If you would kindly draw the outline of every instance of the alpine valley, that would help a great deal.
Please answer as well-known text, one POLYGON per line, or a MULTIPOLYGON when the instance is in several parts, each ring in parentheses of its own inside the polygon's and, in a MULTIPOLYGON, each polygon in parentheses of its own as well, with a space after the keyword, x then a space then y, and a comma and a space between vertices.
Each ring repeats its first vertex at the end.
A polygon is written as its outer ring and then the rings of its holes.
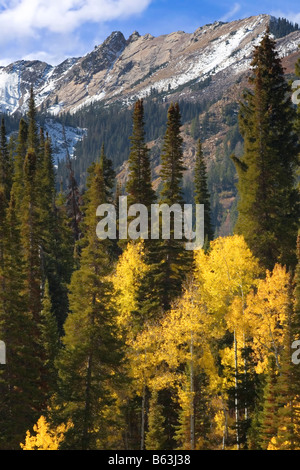
POLYGON ((124 184, 128 174, 127 160, 129 153, 133 105, 138 98, 144 98, 146 133, 146 139, 151 152, 151 160, 155 188, 159 189, 160 152, 164 134, 168 107, 171 102, 178 102, 181 110, 185 165, 184 189, 187 202, 191 200, 193 192, 193 172, 196 150, 196 140, 201 139, 208 169, 208 184, 211 196, 212 219, 217 235, 230 234, 236 215, 236 172, 230 156, 233 152, 238 156, 242 155, 243 143, 238 127, 237 116, 243 89, 247 87, 253 49, 259 43, 268 26, 277 43, 277 49, 289 80, 293 80, 295 64, 299 57, 300 31, 298 27, 284 19, 264 14, 227 23, 217 22, 200 27, 193 33, 178 31, 171 34, 154 37, 150 34, 142 36, 136 31, 127 40, 120 31, 113 32, 101 45, 95 46, 94 50, 83 57, 69 58, 59 65, 53 66, 43 62, 21 60, 0 68, 0 111, 5 117, 7 130, 13 135, 16 130, 20 115, 26 113, 31 86, 35 95, 39 123, 51 137, 59 181, 66 185, 68 173, 65 157, 67 150, 70 155, 75 176, 81 188, 85 185, 87 167, 98 157, 103 144, 117 171, 120 183, 124 184))

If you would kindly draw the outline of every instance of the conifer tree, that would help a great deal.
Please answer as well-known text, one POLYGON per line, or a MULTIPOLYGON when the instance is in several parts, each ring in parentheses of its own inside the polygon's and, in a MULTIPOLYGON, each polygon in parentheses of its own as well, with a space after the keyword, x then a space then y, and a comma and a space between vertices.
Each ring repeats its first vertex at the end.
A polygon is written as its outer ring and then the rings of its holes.
POLYGON ((299 418, 299 398, 298 394, 299 388, 299 379, 298 366, 292 363, 292 349, 293 335, 299 332, 294 330, 293 322, 294 318, 293 292, 292 279, 290 275, 289 292, 289 297, 286 309, 287 311, 287 318, 283 328, 285 332, 284 337, 283 346, 281 354, 280 371, 278 378, 276 398, 278 408, 277 427, 277 434, 275 438, 277 449, 286 449, 291 450, 300 449, 299 418))
POLYGON ((183 203, 182 180, 184 168, 183 161, 183 148, 182 150, 183 140, 180 130, 181 124, 181 116, 178 103, 172 103, 169 108, 168 112, 167 127, 165 135, 161 158, 161 167, 162 189, 160 195, 161 202, 171 205, 175 203, 179 204, 183 203))
POLYGON ((100 156, 100 167, 103 174, 103 179, 105 187, 105 195, 106 201, 112 203, 113 201, 113 196, 112 191, 114 187, 115 183, 115 178, 116 176, 111 159, 110 159, 106 156, 104 144, 102 144, 100 156))
POLYGON ((35 99, 33 89, 31 86, 28 108, 27 116, 28 122, 28 127, 27 146, 35 151, 35 152, 38 157, 40 144, 39 140, 38 129, 38 128, 36 116, 37 115, 35 103, 35 99))
MULTIPOLYGON (((294 306, 295 314, 295 329, 296 327, 300 333, 300 229, 298 230, 297 243, 297 265, 295 270, 294 281, 295 286, 294 293, 295 302, 294 306)), ((298 339, 298 337, 294 339, 298 339)), ((300 335, 299 338, 300 340, 300 335)))
POLYGON ((299 144, 293 128, 295 120, 295 112, 291 102, 290 88, 285 80, 283 67, 275 49, 275 42, 267 31, 261 42, 255 49, 252 62, 253 72, 250 81, 252 89, 245 92, 244 101, 241 105, 239 119, 241 133, 244 139, 244 154, 242 159, 233 157, 239 176, 238 187, 239 193, 238 218, 235 230, 239 233, 243 234, 250 248, 259 259, 265 268, 273 269, 275 262, 295 266, 295 242, 297 234, 297 225, 299 217, 299 197, 295 188, 295 172, 298 162, 299 144))
POLYGON ((4 251, 1 279, 6 288, 0 292, 0 337, 5 342, 7 354, 6 364, 0 374, 0 389, 1 399, 0 422, 0 449, 19 449, 19 443, 24 437, 26 430, 33 425, 39 415, 42 398, 40 386, 40 359, 36 352, 34 335, 35 327, 33 317, 28 307, 28 299, 25 294, 25 266, 22 251, 20 228, 16 206, 16 199, 12 193, 5 221, 2 220, 1 226, 5 228, 5 235, 2 239, 4 251))
POLYGON ((204 237, 206 246, 213 238, 213 231, 211 223, 210 204, 210 195, 208 190, 207 181, 207 173, 206 164, 204 159, 201 141, 200 138, 198 141, 196 157, 195 170, 194 182, 195 188, 195 204, 204 204, 204 237))
MULTIPOLYGON (((153 279, 152 289, 149 291, 153 297, 150 301, 152 305, 152 309, 159 312, 159 307, 165 310, 169 309, 172 301, 176 296, 180 295, 183 281, 187 272, 191 266, 190 252, 185 250, 183 238, 178 240, 174 238, 174 213, 171 212, 170 223, 170 239, 162 240, 154 246, 151 263, 152 267, 149 276, 149 283, 153 279)), ((178 204, 183 208, 182 181, 184 168, 183 163, 183 152, 182 148, 183 140, 180 132, 181 122, 181 117, 178 103, 174 104, 172 102, 168 111, 167 128, 163 145, 161 159, 161 171, 162 187, 160 195, 160 204, 167 204, 170 208, 174 204, 178 204)))
POLYGON ((64 347, 58 362, 60 379, 60 397, 62 405, 62 415, 74 423, 75 432, 70 431, 66 438, 65 444, 67 448, 78 449, 95 449, 97 445, 101 447, 101 440, 105 435, 105 416, 104 409, 112 400, 110 388, 111 384, 110 379, 116 370, 119 357, 119 350, 115 333, 114 311, 110 302, 111 290, 111 284, 107 277, 112 267, 107 244, 107 240, 99 240, 96 235, 96 227, 97 223, 96 210, 99 204, 106 202, 104 178, 100 162, 93 164, 90 173, 87 191, 85 195, 85 212, 83 246, 80 258, 80 268, 73 273, 69 289, 70 312, 65 323, 65 335, 63 339, 64 347))
POLYGON ((51 277, 51 297, 52 307, 56 317, 59 334, 63 335, 63 326, 67 316, 69 308, 68 293, 68 286, 70 282, 72 273, 75 268, 74 251, 74 241, 70 221, 67 214, 66 197, 60 192, 56 197, 54 205, 53 229, 52 250, 53 257, 52 262, 53 270, 48 272, 48 283, 51 277))
POLYGON ((60 342, 58 324, 52 305, 49 289, 49 284, 47 280, 44 289, 44 293, 42 303, 40 330, 40 340, 43 353, 43 366, 45 377, 44 383, 47 383, 44 392, 46 402, 49 403, 52 396, 57 392, 58 380, 58 372, 55 364, 60 348, 60 342))
POLYGON ((27 152, 27 146, 28 126, 27 122, 21 117, 19 124, 19 128, 17 140, 16 145, 16 151, 14 160, 13 177, 13 188, 16 201, 17 207, 20 208, 23 197, 23 174, 25 157, 27 152))
POLYGON ((260 425, 260 441, 262 450, 267 450, 270 440, 277 434, 278 424, 278 410, 276 398, 276 394, 278 377, 278 370, 277 370, 274 356, 270 356, 269 361, 269 365, 265 388, 264 392, 263 405, 263 409, 261 414, 260 425))
POLYGON ((60 333, 62 331, 62 327, 68 311, 67 285, 70 281, 71 274, 73 267, 72 257, 73 247, 72 239, 66 225, 66 215, 63 208, 57 208, 56 201, 55 178, 51 141, 47 134, 45 139, 41 131, 40 142, 40 152, 38 173, 37 177, 40 182, 40 186, 41 190, 38 196, 40 228, 39 232, 43 285, 43 289, 47 281, 49 285, 49 293, 60 333))
POLYGON ((144 109, 143 100, 141 99, 135 103, 133 115, 133 129, 131 138, 131 146, 129 158, 129 176, 126 187, 128 194, 128 203, 129 205, 137 203, 144 204, 148 209, 155 200, 155 192, 152 187, 151 170, 149 155, 149 150, 146 145, 145 141, 144 118, 144 109))
POLYGON ((10 156, 8 148, 4 118, 3 117, 1 121, 0 138, 0 183, 4 188, 4 192, 6 200, 8 206, 10 196, 10 192, 12 184, 12 164, 10 160, 10 156))
POLYGON ((158 401, 158 391, 153 391, 151 396, 150 403, 148 418, 148 432, 146 433, 145 444, 147 450, 164 450, 166 445, 167 438, 165 432, 165 420, 163 407, 158 401))
POLYGON ((40 244, 39 233, 40 224, 39 213, 39 208, 37 196, 38 182, 36 178, 37 168, 37 158, 33 149, 29 149, 25 158, 24 167, 24 194, 22 203, 21 222, 22 244, 23 248, 26 276, 26 289, 28 297, 29 308, 38 326, 38 324, 41 307, 41 298, 42 274, 40 244))

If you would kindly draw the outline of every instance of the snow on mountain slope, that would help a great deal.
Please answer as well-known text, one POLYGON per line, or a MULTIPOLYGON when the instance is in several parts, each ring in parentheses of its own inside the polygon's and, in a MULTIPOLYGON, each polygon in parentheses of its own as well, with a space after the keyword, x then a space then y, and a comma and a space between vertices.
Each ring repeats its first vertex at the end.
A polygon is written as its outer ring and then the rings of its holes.
POLYGON ((77 158, 74 154, 74 150, 77 143, 79 141, 86 135, 87 130, 77 127, 78 128, 67 126, 65 126, 65 140, 62 124, 52 119, 47 119, 46 123, 45 121, 44 131, 48 133, 49 137, 51 138, 53 154, 56 161, 65 160, 67 151, 66 150, 66 144, 67 142, 68 152, 71 158, 77 158))
MULTIPOLYGON (((41 109, 48 110, 53 116, 68 111, 73 113, 85 106, 97 101, 102 101, 108 104, 113 102, 130 103, 138 97, 144 97, 154 89, 165 92, 187 86, 187 91, 191 82, 200 82, 211 76, 216 82, 226 76, 226 86, 230 87, 236 80, 238 76, 248 70, 254 46, 258 44, 272 18, 268 15, 259 15, 252 17, 227 23, 218 22, 198 28, 195 32, 190 34, 179 31, 171 34, 154 37, 149 34, 141 36, 136 31, 126 40, 121 32, 114 32, 90 53, 81 58, 72 58, 55 67, 38 61, 20 61, 5 67, 0 67, 0 110, 11 113, 18 111, 25 112, 30 89, 33 85, 37 106, 41 109)), ((300 41, 300 31, 296 31, 277 41, 279 52, 282 57, 297 52, 300 41)))

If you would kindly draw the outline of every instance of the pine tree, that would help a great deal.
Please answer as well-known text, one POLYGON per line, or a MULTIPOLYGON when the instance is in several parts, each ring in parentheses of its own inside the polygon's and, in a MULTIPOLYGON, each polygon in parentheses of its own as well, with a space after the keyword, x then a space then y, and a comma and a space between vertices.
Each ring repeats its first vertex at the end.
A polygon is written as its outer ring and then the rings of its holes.
POLYGON ((151 170, 149 155, 149 150, 146 145, 145 141, 144 118, 144 109, 143 100, 141 99, 135 103, 133 115, 133 127, 132 136, 130 137, 131 143, 130 155, 128 160, 129 164, 129 175, 126 188, 128 193, 128 203, 129 205, 138 203, 143 204, 149 209, 151 205, 155 200, 155 192, 152 187, 151 170))
POLYGON ((105 408, 113 401, 110 388, 112 375, 115 374, 119 358, 119 350, 115 330, 114 312, 110 300, 112 289, 111 284, 107 277, 112 268, 107 240, 98 240, 95 229, 97 224, 96 211, 99 204, 107 202, 104 181, 104 176, 99 162, 92 165, 89 178, 88 187, 85 197, 85 212, 83 246, 80 258, 80 268, 73 273, 69 289, 70 312, 65 323, 65 335, 63 339, 64 346, 58 363, 61 386, 59 395, 62 406, 61 415, 73 421, 75 431, 69 433, 66 437, 65 447, 75 449, 94 449, 101 445, 101 441, 105 436, 105 408))
POLYGON ((52 252, 54 254, 53 263, 54 270, 53 268, 51 275, 52 279, 51 296, 52 307, 55 314, 60 335, 63 335, 63 327, 69 310, 68 291, 68 286, 70 282, 72 273, 75 268, 74 251, 74 244, 73 233, 71 227, 70 220, 67 215, 66 202, 65 196, 60 192, 56 197, 54 205, 54 217, 53 221, 54 225, 53 229, 52 252))
POLYGON ((112 191, 114 187, 115 183, 116 174, 115 173, 111 159, 109 159, 106 155, 105 151, 104 144, 102 144, 100 156, 100 167, 103 174, 103 178, 105 187, 105 197, 107 202, 112 203, 113 203, 113 196, 112 191))
POLYGON ((278 408, 277 403, 276 396, 278 377, 278 371, 276 365, 274 356, 270 356, 269 361, 269 367, 266 382, 264 393, 263 404, 263 410, 261 414, 260 425, 260 437, 261 447, 264 451, 267 449, 270 442, 273 437, 276 436, 278 427, 278 408))
POLYGON ((148 418, 148 429, 145 440, 145 445, 147 450, 164 450, 166 445, 167 438, 165 432, 165 419, 163 413, 164 412, 163 407, 158 401, 158 391, 153 391, 151 396, 150 403, 148 418))
POLYGON ((36 178, 37 168, 37 158, 33 149, 29 149, 25 158, 24 167, 24 192, 20 217, 22 225, 21 226, 23 252, 24 254, 26 277, 26 289, 28 297, 29 308, 38 326, 38 324, 41 307, 41 299, 42 273, 39 231, 40 227, 39 206, 37 196, 38 182, 36 178))
POLYGON ((165 135, 161 158, 161 170, 160 175, 162 179, 162 189, 160 195, 160 199, 161 203, 166 203, 170 205, 176 203, 181 204, 183 203, 182 180, 184 168, 183 161, 183 149, 182 151, 183 139, 180 132, 181 124, 181 116, 178 103, 172 103, 169 108, 168 112, 167 127, 165 135))
POLYGON ((295 266, 295 242, 297 234, 297 225, 299 217, 299 199, 295 186, 295 172, 298 162, 299 143, 293 128, 295 120, 295 112, 291 102, 290 86, 285 81, 283 68, 275 48, 275 42, 267 31, 261 42, 255 49, 252 62, 253 74, 250 80, 253 89, 245 92, 244 101, 241 105, 239 119, 241 133, 244 139, 244 154, 241 160, 233 156, 239 178, 238 184, 239 196, 238 210, 239 214, 235 230, 239 233, 243 234, 250 248, 259 259, 265 268, 272 269, 277 262, 291 266, 295 266))
POLYGON ((287 317, 284 326, 284 337, 283 346, 281 354, 280 367, 280 371, 278 379, 276 399, 278 407, 277 434, 275 439, 276 445, 279 449, 284 449, 291 450, 300 449, 299 416, 299 377, 298 366, 292 363, 292 345, 294 335, 298 333, 294 328, 294 310, 293 293, 292 276, 290 276, 289 289, 289 297, 286 309, 287 317))
POLYGON ((40 145, 38 131, 37 119, 36 118, 37 114, 36 110, 34 92, 33 93, 33 88, 31 86, 28 108, 27 116, 28 122, 28 129, 27 146, 35 151, 36 155, 40 154, 39 153, 39 149, 40 145))
POLYGON ((5 197, 8 205, 10 196, 10 192, 12 184, 12 163, 10 160, 10 156, 8 148, 4 118, 3 117, 1 121, 0 138, 0 183, 4 188, 5 197))
POLYGON ((16 152, 14 161, 13 182, 13 188, 16 201, 17 207, 20 208, 23 197, 23 189, 24 191, 23 182, 23 174, 25 157, 27 152, 27 146, 28 126, 27 122, 21 117, 19 124, 19 129, 16 148, 16 152))
POLYGON ((43 353, 43 366, 45 377, 44 383, 47 383, 44 391, 46 402, 49 403, 52 396, 57 392, 58 380, 58 372, 55 364, 60 348, 60 344, 59 331, 56 317, 52 305, 49 289, 49 284, 47 280, 44 289, 44 294, 42 302, 40 329, 40 340, 43 353))
MULTIPOLYGON (((170 308, 172 300, 181 293, 182 284, 187 273, 191 266, 190 252, 185 250, 184 244, 184 240, 178 240, 174 238, 174 214, 171 213, 170 222, 170 239, 161 240, 156 249, 158 253, 154 253, 155 262, 154 267, 156 271, 155 282, 160 300, 160 305, 165 311, 170 308)), ((183 163, 183 151, 182 147, 183 141, 180 131, 181 123, 181 117, 178 103, 170 105, 168 112, 167 127, 161 157, 161 169, 162 189, 160 195, 160 204, 166 204, 170 207, 174 204, 179 204, 183 210, 183 204, 182 181, 184 168, 183 163)))
POLYGON ((210 202, 210 195, 208 190, 207 181, 207 173, 206 164, 204 159, 201 141, 199 138, 198 143, 196 156, 195 171, 194 181, 195 189, 195 204, 204 204, 204 233, 205 245, 207 246, 213 238, 213 231, 211 223, 210 202))
POLYGON ((19 443, 24 437, 26 430, 35 423, 39 415, 42 398, 40 386, 40 372, 41 362, 39 357, 36 353, 35 340, 33 333, 36 329, 32 315, 28 307, 28 299, 25 294, 25 266, 22 251, 20 228, 16 206, 16 200, 12 191, 10 202, 5 221, 1 225, 5 230, 5 235, 2 239, 4 247, 4 254, 3 258, 4 268, 1 274, 5 288, 0 295, 0 337, 6 343, 7 356, 6 365, 0 373, 0 389, 1 399, 0 422, 0 449, 19 449, 19 443))
POLYGON ((44 138, 41 131, 40 144, 39 168, 37 177, 40 182, 40 187, 42 190, 38 195, 40 229, 39 230, 41 263, 42 267, 43 290, 46 282, 49 282, 49 292, 55 316, 57 320, 59 331, 62 332, 63 324, 66 318, 68 309, 67 286, 70 280, 73 264, 72 258, 74 249, 72 239, 66 225, 66 215, 63 208, 58 208, 56 204, 55 176, 51 142, 48 135, 44 138))

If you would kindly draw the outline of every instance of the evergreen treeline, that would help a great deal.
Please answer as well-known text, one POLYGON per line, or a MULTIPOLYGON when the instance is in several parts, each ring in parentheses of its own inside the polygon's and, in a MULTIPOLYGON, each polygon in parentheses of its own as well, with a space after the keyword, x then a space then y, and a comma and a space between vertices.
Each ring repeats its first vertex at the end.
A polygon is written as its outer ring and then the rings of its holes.
POLYGON ((270 24, 270 32, 274 35, 275 39, 283 37, 291 33, 292 32, 299 30, 299 27, 298 23, 293 23, 288 20, 280 17, 275 19, 271 19, 270 24))
MULTIPOLYGON (((150 238, 150 216, 147 230, 143 230, 139 213, 131 212, 125 227, 130 237, 99 239, 96 230, 99 220, 97 209, 102 203, 115 210, 116 235, 124 231, 124 220, 118 217, 120 187, 115 184, 114 166, 105 141, 101 143, 87 173, 86 191, 80 192, 73 161, 67 157, 68 186, 57 190, 49 136, 39 129, 32 91, 27 115, 20 119, 17 139, 8 139, 4 119, 0 132, 0 338, 6 344, 7 360, 0 370, 0 449, 48 450, 131 449, 171 450, 176 449, 238 449, 261 450, 300 449, 299 415, 300 347, 300 263, 299 190, 296 186, 299 163, 299 117, 290 100, 291 91, 284 79, 281 63, 276 54, 274 43, 268 31, 253 53, 253 74, 239 110, 239 129, 245 141, 244 149, 229 157, 237 147, 238 128, 234 128, 224 141, 227 157, 225 164, 229 181, 235 164, 238 172, 238 202, 235 235, 214 238, 210 191, 220 185, 220 174, 208 179, 206 158, 203 154, 201 136, 197 142, 195 167, 192 186, 194 204, 205 204, 204 244, 200 249, 188 250, 185 239, 175 235, 184 222, 171 211, 169 237, 150 238)), ((152 187, 150 155, 146 143, 147 116, 143 100, 137 100, 132 114, 128 147, 129 178, 125 190, 130 206, 142 203, 147 210, 155 203, 182 210, 185 203, 181 107, 179 103, 169 105, 165 117, 160 172, 160 186, 156 192, 152 187)))
MULTIPOLYGON (((100 104, 95 103, 79 112, 74 115, 67 114, 63 116, 63 120, 66 125, 77 127, 87 128, 87 136, 80 142, 76 145, 76 159, 74 162, 74 171, 79 184, 84 186, 87 175, 87 169, 97 156, 101 145, 104 144, 107 152, 113 162, 114 168, 118 168, 127 160, 130 149, 130 140, 132 121, 132 111, 125 107, 117 104, 109 107, 109 109, 100 104)), ((144 100, 145 128, 145 138, 147 143, 160 137, 163 138, 166 128, 168 107, 163 98, 154 98, 150 96, 144 100)), ((191 103, 184 101, 179 102, 182 118, 182 124, 190 121, 204 111, 207 107, 207 103, 191 103)), ((67 170, 63 161, 61 161, 58 167, 58 176, 65 180, 67 174, 67 170)))

